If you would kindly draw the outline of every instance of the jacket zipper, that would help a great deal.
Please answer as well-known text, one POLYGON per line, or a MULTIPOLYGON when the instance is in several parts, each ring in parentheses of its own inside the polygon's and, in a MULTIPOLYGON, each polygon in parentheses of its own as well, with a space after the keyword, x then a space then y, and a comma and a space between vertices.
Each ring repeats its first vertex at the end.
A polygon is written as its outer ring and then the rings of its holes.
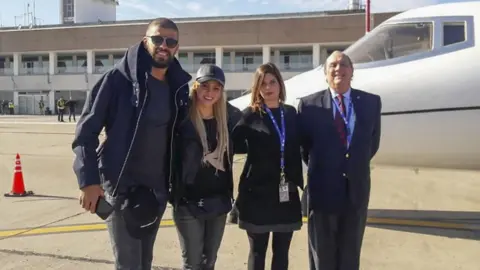
MULTIPOLYGON (((139 115, 137 119, 135 129, 127 153, 117 180, 117 183, 113 192, 112 193, 112 197, 115 197, 122 177, 127 163, 129 159, 131 151, 133 147, 136 137, 140 121, 143 114, 144 107, 147 99, 148 93, 148 89, 147 80, 145 83, 145 87, 146 91, 145 92, 145 96, 143 100, 142 106, 140 110, 139 115)), ((139 87, 138 83, 135 83, 135 88, 136 93, 139 93, 139 87)))
POLYGON ((174 119, 171 131, 170 150, 170 160, 169 179, 169 183, 172 183, 172 173, 173 165, 172 167, 173 161, 173 145, 175 133, 175 127, 178 116, 179 107, 177 101, 177 97, 179 90, 185 86, 186 85, 188 85, 188 82, 176 89, 174 96, 175 108, 176 110, 174 119))

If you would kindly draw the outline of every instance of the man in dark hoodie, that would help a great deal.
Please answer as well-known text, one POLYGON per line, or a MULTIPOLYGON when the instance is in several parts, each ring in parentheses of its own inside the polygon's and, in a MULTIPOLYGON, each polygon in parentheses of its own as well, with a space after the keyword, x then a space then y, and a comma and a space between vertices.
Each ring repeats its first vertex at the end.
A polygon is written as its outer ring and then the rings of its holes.
POLYGON ((76 156, 73 167, 76 174, 81 192, 80 203, 84 209, 98 214, 100 206, 105 209, 104 199, 113 206, 113 211, 106 219, 115 258, 116 269, 151 269, 154 243, 159 225, 167 204, 172 178, 172 167, 176 159, 174 151, 178 135, 177 126, 184 118, 188 109, 188 83, 192 78, 181 66, 174 56, 178 50, 178 28, 170 19, 158 19, 151 22, 142 41, 128 49, 120 63, 102 76, 93 88, 86 102, 76 128, 76 132, 72 147, 76 156), (98 136, 104 127, 107 139, 99 146, 98 136))

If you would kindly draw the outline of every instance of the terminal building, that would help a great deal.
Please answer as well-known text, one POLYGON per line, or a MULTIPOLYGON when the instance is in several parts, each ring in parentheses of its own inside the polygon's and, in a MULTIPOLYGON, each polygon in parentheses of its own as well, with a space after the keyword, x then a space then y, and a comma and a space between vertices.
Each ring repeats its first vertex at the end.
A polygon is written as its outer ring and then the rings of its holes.
MULTIPOLYGON (((41 25, 19 26, 0 29, 0 100, 13 100, 16 114, 40 114, 38 102, 42 99, 48 108, 54 110, 56 100, 61 97, 78 101, 76 111, 80 112, 89 91, 103 73, 112 68, 123 56, 127 48, 140 41, 145 33, 146 27, 150 20, 116 21, 116 10, 117 1, 107 0, 62 0, 60 11, 60 25, 41 25), (92 12, 99 9, 103 12, 92 12)), ((328 12, 317 12, 286 14, 191 18, 173 18, 179 28, 180 49, 176 56, 184 68, 194 76, 199 66, 205 63, 214 63, 224 69, 226 76, 226 90, 230 99, 240 96, 243 92, 251 87, 254 70, 261 64, 271 60, 279 67, 285 80, 322 64, 333 50, 343 50, 365 34, 365 11, 359 8, 328 12)), ((378 13, 371 16, 372 28, 397 13, 378 13)))

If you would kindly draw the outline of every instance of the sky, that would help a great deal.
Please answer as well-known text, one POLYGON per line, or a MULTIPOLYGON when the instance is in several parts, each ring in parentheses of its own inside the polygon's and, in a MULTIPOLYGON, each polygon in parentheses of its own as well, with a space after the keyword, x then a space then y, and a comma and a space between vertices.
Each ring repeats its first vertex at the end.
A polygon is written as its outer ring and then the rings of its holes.
MULTIPOLYGON (((185 17, 194 17, 260 14, 334 10, 347 9, 349 0, 119 0, 120 4, 117 8, 117 20, 151 19, 157 17, 168 17, 172 18, 185 17)), ((25 13, 27 3, 30 3, 31 11, 33 10, 33 2, 35 2, 35 15, 39 24, 58 24, 60 20, 59 15, 59 10, 60 0, 0 0, 0 26, 12 26, 21 24, 25 21, 22 14, 25 13)), ((372 4, 372 12, 401 11, 417 7, 448 2, 463 2, 466 0, 371 0, 372 4)), ((77 1, 93 1, 91 0, 74 0, 77 1)))

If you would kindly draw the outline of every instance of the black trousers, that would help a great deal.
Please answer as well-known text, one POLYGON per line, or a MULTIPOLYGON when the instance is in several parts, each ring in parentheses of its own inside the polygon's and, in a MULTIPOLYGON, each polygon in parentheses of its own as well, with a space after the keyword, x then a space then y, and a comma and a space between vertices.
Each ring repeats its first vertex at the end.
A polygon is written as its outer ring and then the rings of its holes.
MULTIPOLYGON (((248 270, 265 270, 265 260, 267 248, 268 246, 270 233, 255 233, 247 232, 247 234, 249 239, 250 249, 248 261, 248 270)), ((271 266, 271 270, 287 270, 289 261, 289 250, 293 233, 294 232, 273 232, 272 243, 272 250, 273 256, 271 266)))
POLYGON ((58 109, 58 117, 57 117, 58 119, 56 120, 60 121, 64 121, 63 117, 65 112, 65 109, 58 109))
POLYGON ((75 109, 69 109, 69 122, 71 122, 71 118, 73 117, 73 119, 76 123, 75 109))
POLYGON ((367 209, 363 209, 358 211, 353 210, 343 214, 329 214, 318 211, 311 210, 309 214, 308 224, 309 258, 310 270, 360 270, 360 259, 361 249, 367 218, 367 209))

